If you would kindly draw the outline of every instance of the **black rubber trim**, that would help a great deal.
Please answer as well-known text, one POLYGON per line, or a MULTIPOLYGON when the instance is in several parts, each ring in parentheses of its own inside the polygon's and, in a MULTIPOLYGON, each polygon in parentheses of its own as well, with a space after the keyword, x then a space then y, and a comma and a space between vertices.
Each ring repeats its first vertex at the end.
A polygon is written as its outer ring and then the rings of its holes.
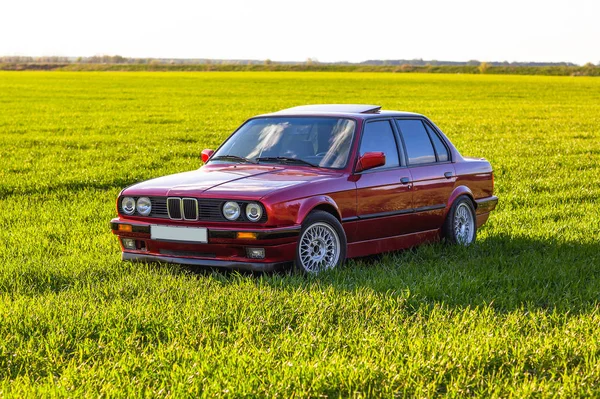
POLYGON ((208 253, 204 253, 196 251, 173 250, 160 249, 159 251, 161 255, 172 256, 192 256, 206 258, 215 258, 217 254, 208 253))
POLYGON ((414 213, 414 209, 406 209, 404 210, 392 211, 376 213, 358 216, 359 219, 363 220, 368 219, 381 218, 385 217, 401 215, 405 214, 414 213))
POLYGON ((124 252, 122 254, 122 260, 126 261, 147 263, 151 262, 168 263, 187 265, 212 267, 263 272, 273 271, 291 262, 278 262, 270 263, 223 261, 224 260, 185 258, 166 256, 149 255, 124 252))
POLYGON ((403 215, 405 214, 416 213, 439 210, 446 208, 446 204, 440 204, 438 205, 428 206, 417 208, 408 209, 395 211, 391 211, 378 213, 369 214, 358 216, 350 217, 342 219, 342 222, 349 222, 359 220, 364 220, 394 216, 403 215))
POLYGON ((236 232, 234 231, 227 231, 213 230, 209 230, 209 239, 221 238, 222 239, 235 239, 236 237, 236 232))
MULTIPOLYGON (((263 231, 257 230, 255 231, 241 230, 239 231, 257 233, 257 240, 276 239, 293 237, 297 237, 300 234, 301 226, 286 229, 270 230, 263 231)), ((224 239, 235 239, 238 231, 230 230, 215 230, 208 228, 208 235, 209 239, 219 238, 224 239)), ((150 225, 138 225, 127 223, 111 222, 111 229, 114 231, 118 231, 118 224, 127 224, 132 226, 132 232, 150 234, 150 225)), ((168 240, 160 240, 164 242, 168 240)))
POLYGON ((283 231, 263 232, 258 232, 258 234, 257 238, 260 239, 275 239, 284 238, 295 237, 299 235, 301 230, 301 227, 296 227, 298 228, 288 229, 283 231))
POLYGON ((478 209, 485 210, 494 210, 498 202, 498 197, 494 196, 475 200, 478 209))
POLYGON ((118 228, 119 224, 124 224, 133 226, 132 227, 132 232, 137 233, 143 233, 150 234, 150 226, 148 225, 137 225, 129 223, 125 223, 111 222, 111 229, 114 231, 119 231, 118 228))
MULTIPOLYGON (((283 238, 296 237, 299 235, 301 228, 299 227, 292 227, 294 228, 276 230, 270 231, 262 231, 258 230, 254 231, 250 230, 241 230, 238 232, 242 232, 257 233, 257 240, 276 239, 283 238)), ((209 238, 235 239, 238 231, 222 230, 211 230, 209 227, 209 238)))
POLYGON ((417 208, 414 209, 415 214, 416 213, 430 211, 432 211, 446 208, 446 205, 444 204, 440 204, 438 205, 429 206, 417 208))

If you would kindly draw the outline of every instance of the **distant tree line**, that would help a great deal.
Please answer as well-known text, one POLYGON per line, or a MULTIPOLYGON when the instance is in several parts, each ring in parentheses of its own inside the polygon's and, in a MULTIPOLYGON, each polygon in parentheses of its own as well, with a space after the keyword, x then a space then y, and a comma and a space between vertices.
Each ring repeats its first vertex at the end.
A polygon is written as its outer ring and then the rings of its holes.
POLYGON ((0 59, 0 63, 28 64, 31 63, 68 63, 72 62, 72 58, 68 57, 52 56, 37 57, 23 56, 2 56, 0 59))
POLYGON ((270 60, 229 60, 195 59, 137 58, 129 58, 116 55, 101 55, 89 57, 71 57, 49 56, 42 57, 10 56, 0 57, 0 70, 59 70, 82 71, 306 71, 423 73, 506 74, 529 75, 584 76, 600 76, 600 62, 597 66, 589 62, 582 67, 572 63, 551 63, 483 62, 472 60, 466 62, 410 60, 370 60, 359 63, 340 62, 334 63, 323 63, 314 58, 309 58, 304 62, 278 62, 270 60))
MULTIPOLYGON (((120 64, 143 65, 147 64, 158 65, 196 65, 200 64, 205 65, 213 65, 211 64, 221 65, 225 64, 230 65, 256 65, 260 64, 271 63, 271 60, 218 60, 202 58, 194 59, 149 58, 139 58, 125 57, 118 55, 97 55, 89 57, 74 57, 52 56, 35 57, 27 56, 0 56, 0 63, 5 64, 120 64)), ((281 64, 289 64, 285 62, 281 64)))
MULTIPOLYGON (((63 63, 104 64, 143 64, 194 65, 200 64, 207 65, 221 65, 295 65, 299 64, 314 65, 346 65, 401 66, 473 66, 478 67, 484 63, 478 60, 460 61, 446 61, 415 59, 377 60, 368 60, 358 63, 352 63, 345 61, 326 63, 320 62, 315 58, 308 58, 304 63, 295 61, 273 61, 269 59, 263 60, 221 59, 191 58, 182 59, 160 58, 139 58, 125 57, 118 55, 97 55, 89 57, 74 57, 52 56, 35 57, 25 56, 0 56, 0 63, 17 63, 21 64, 40 63, 63 63)), ((579 65, 568 62, 507 62, 489 61, 484 64, 494 67, 511 67, 516 66, 539 67, 575 67, 579 65)), ((591 62, 585 65, 593 65, 591 62)))
MULTIPOLYGON (((432 60, 414 59, 410 60, 402 59, 397 60, 367 60, 359 63, 363 65, 384 65, 388 66, 399 65, 424 66, 479 66, 484 63, 478 60, 460 61, 446 61, 432 60)), ((568 62, 511 62, 505 61, 501 62, 495 61, 485 62, 487 65, 496 67, 501 66, 505 67, 510 66, 531 66, 535 67, 558 66, 570 66, 575 67, 579 65, 568 62)))

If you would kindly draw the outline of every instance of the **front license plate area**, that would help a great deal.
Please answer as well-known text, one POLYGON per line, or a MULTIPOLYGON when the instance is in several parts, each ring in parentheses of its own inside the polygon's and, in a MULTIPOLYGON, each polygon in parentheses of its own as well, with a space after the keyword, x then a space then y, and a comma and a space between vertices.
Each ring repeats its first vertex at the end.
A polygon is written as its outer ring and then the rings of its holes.
POLYGON ((183 242, 208 243, 208 237, 207 228, 195 227, 173 226, 151 225, 151 239, 155 240, 183 242))

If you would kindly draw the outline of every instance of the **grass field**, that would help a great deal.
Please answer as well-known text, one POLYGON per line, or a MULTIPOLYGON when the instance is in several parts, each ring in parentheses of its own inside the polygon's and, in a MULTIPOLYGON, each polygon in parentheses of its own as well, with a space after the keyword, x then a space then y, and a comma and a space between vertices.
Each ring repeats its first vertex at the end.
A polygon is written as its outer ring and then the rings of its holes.
POLYGON ((140 73, 0 72, 0 396, 148 396, 397 397, 474 396, 499 397, 600 396, 600 78, 344 73, 140 73), (108 221, 115 215, 115 197, 123 186, 149 178, 199 167, 199 150, 215 147, 247 117, 295 105, 328 102, 369 103, 426 114, 444 130, 463 155, 484 156, 494 165, 499 206, 471 248, 451 248, 438 244, 372 259, 348 262, 342 269, 312 278, 283 275, 252 276, 233 273, 191 271, 179 267, 122 263, 116 238, 110 233, 108 221))

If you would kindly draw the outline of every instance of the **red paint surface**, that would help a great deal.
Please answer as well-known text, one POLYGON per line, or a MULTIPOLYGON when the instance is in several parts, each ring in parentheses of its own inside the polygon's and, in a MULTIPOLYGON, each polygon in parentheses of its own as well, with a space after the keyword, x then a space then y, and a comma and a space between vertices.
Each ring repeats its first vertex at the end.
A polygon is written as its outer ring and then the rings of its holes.
MULTIPOLYGON (((363 120, 366 116, 357 114, 353 116, 358 125, 347 166, 343 171, 294 165, 208 164, 197 170, 157 178, 140 183, 123 190, 121 196, 167 196, 260 201, 264 206, 268 217, 265 223, 185 221, 121 215, 113 221, 122 223, 182 225, 234 231, 250 230, 256 231, 295 227, 299 228, 308 214, 316 208, 328 211, 341 221, 348 241, 348 258, 396 250, 439 239, 441 226, 452 203, 461 195, 466 195, 475 200, 488 198, 493 196, 492 167, 483 159, 463 158, 448 140, 452 162, 421 166, 401 167, 383 170, 373 169, 355 172, 359 155, 358 149, 363 120), (415 209, 419 211, 402 214, 398 212, 415 209), (400 181, 408 177, 408 183, 400 181)), ((211 254, 210 259, 249 261, 245 257, 245 247, 262 247, 266 249, 266 258, 257 262, 293 261, 297 237, 254 241, 230 239, 212 239, 206 244, 189 244, 154 241, 146 234, 112 231, 120 237, 136 237, 145 242, 147 250, 144 254, 159 254, 163 251, 182 251, 211 254)), ((477 224, 479 228, 487 219, 492 209, 477 210, 477 224)), ((208 151, 203 151, 203 159, 210 156, 208 151)), ((206 258, 201 255, 189 255, 197 259, 206 258)))

